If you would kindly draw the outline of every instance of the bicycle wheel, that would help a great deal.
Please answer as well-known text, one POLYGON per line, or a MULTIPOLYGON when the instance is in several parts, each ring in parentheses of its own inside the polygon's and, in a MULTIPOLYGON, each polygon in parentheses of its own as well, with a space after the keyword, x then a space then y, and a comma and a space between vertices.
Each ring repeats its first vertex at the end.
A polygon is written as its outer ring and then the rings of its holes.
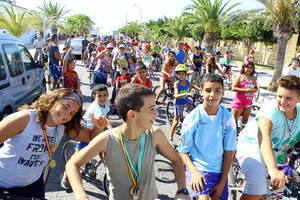
POLYGON ((106 172, 103 178, 103 182, 102 180, 103 186, 104 191, 108 197, 109 195, 109 182, 107 178, 107 174, 106 172))
POLYGON ((171 101, 169 102, 168 103, 166 109, 167 117, 170 124, 171 125, 173 121, 175 109, 174 110, 174 105, 172 101, 171 101))
MULTIPOLYGON (((165 91, 163 91, 160 96, 158 100, 160 102, 165 102, 167 97, 166 98, 165 91)), ((155 94, 156 96, 160 88, 160 86, 155 86, 157 87, 154 87, 153 91, 155 94)))
POLYGON ((160 182, 161 183, 174 183, 175 181, 175 177, 173 172, 173 168, 171 163, 163 158, 157 158, 156 156, 154 164, 155 177, 156 181, 160 182))
POLYGON ((48 165, 44 167, 43 172, 43 177, 44 183, 46 186, 47 180, 48 182, 49 174, 51 169, 48 165))
POLYGON ((76 149, 76 145, 78 142, 74 140, 70 140, 66 142, 65 143, 62 148, 63 158, 65 163, 67 163, 67 162, 72 156, 75 153, 76 149))

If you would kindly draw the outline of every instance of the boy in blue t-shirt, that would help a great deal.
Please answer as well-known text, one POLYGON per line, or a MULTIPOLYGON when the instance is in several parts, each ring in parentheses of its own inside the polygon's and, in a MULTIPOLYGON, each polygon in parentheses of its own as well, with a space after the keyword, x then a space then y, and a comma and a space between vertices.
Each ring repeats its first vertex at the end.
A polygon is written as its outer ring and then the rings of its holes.
POLYGON ((173 122, 171 126, 170 134, 170 138, 169 141, 172 146, 173 144, 173 139, 175 130, 178 125, 179 121, 183 118, 183 112, 185 107, 189 108, 188 109, 188 112, 192 110, 193 108, 193 100, 190 98, 194 96, 193 95, 190 91, 191 87, 200 91, 200 88, 193 84, 188 80, 186 78, 188 67, 182 64, 180 64, 176 66, 175 70, 178 81, 175 82, 174 89, 174 95, 175 99, 174 104, 175 110, 173 122))
POLYGON ((224 93, 223 79, 220 75, 209 73, 204 76, 202 80, 202 86, 201 90, 205 102, 196 108, 184 119, 181 137, 181 143, 178 148, 179 153, 182 158, 184 163, 187 167, 187 182, 191 185, 190 196, 195 197, 202 196, 198 199, 215 199, 228 200, 228 190, 227 177, 232 163, 234 151, 236 150, 236 127, 233 115, 224 107, 219 104, 224 93))

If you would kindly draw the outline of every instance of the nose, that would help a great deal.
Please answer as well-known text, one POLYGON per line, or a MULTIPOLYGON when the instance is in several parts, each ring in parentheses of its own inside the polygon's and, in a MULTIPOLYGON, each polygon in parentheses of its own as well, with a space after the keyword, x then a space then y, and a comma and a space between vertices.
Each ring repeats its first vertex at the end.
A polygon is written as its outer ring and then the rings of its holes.
POLYGON ((286 103, 286 98, 284 97, 283 96, 280 100, 281 105, 282 104, 286 103))

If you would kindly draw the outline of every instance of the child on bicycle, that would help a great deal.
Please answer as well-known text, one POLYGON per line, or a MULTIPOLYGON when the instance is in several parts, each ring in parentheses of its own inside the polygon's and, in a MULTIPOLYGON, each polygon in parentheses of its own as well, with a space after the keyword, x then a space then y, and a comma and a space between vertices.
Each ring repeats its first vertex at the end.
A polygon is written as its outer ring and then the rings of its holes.
POLYGON ((68 88, 75 89, 81 96, 80 82, 79 77, 77 73, 74 69, 75 69, 75 64, 76 60, 74 56, 74 55, 71 54, 72 48, 69 48, 69 49, 64 58, 63 63, 62 73, 63 77, 63 86, 64 88, 68 88))
POLYGON ((175 82, 174 87, 174 95, 175 99, 174 104, 175 109, 174 118, 171 126, 170 135, 169 141, 172 146, 173 144, 173 139, 175 130, 178 125, 179 121, 183 119, 183 112, 186 106, 189 112, 194 108, 193 103, 193 98, 192 100, 193 94, 189 91, 193 88, 200 91, 200 88, 193 84, 188 80, 186 79, 187 73, 189 69, 187 66, 180 64, 176 66, 175 70, 176 76, 179 80, 175 82))
POLYGON ((155 95, 150 89, 140 85, 134 84, 128 84, 121 89, 116 100, 116 105, 118 112, 124 121, 121 125, 100 135, 96 138, 85 148, 72 157, 67 164, 67 172, 72 188, 77 199, 88 199, 83 187, 79 171, 79 167, 95 157, 96 155, 104 153, 105 155, 104 159, 106 166, 109 183, 109 199, 119 200, 130 199, 152 200, 158 197, 158 193, 155 180, 154 167, 156 148, 166 156, 172 163, 178 188, 175 199, 188 200, 189 198, 185 182, 184 167, 181 159, 176 151, 169 144, 162 130, 154 126, 153 124, 158 114, 155 103, 155 95))
POLYGON ((115 102, 115 100, 117 93, 119 90, 121 88, 127 84, 131 82, 131 78, 128 75, 128 71, 126 67, 122 67, 124 68, 121 68, 120 72, 120 76, 116 79, 115 83, 115 87, 113 88, 112 97, 110 101, 111 105, 113 106, 115 102))
POLYGON ((221 60, 220 64, 223 68, 222 73, 224 76, 228 76, 228 80, 231 81, 232 81, 231 78, 231 72, 232 74, 231 69, 232 65, 231 65, 234 59, 233 54, 233 50, 229 49, 228 51, 227 49, 225 56, 224 54, 224 58, 221 60))
POLYGON ((137 75, 132 79, 131 83, 139 84, 149 88, 152 89, 152 81, 147 76, 147 71, 146 67, 142 62, 138 62, 137 64, 137 68, 136 71, 137 75))
POLYGON ((271 178, 271 184, 274 189, 281 188, 285 186, 287 180, 285 174, 277 168, 277 163, 281 164, 286 162, 285 161, 287 153, 286 152, 293 148, 296 143, 300 140, 300 78, 292 75, 281 77, 277 82, 278 88, 275 102, 268 102, 267 104, 263 105, 261 110, 257 115, 254 120, 247 124, 247 125, 240 134, 238 141, 237 154, 237 158, 241 167, 241 171, 245 177, 245 185, 241 199, 246 200, 259 200, 268 192, 267 188, 268 188, 266 177, 268 172, 271 178))
POLYGON ((232 163, 234 151, 236 150, 236 127, 233 115, 224 107, 219 103, 224 94, 223 78, 219 75, 214 73, 205 74, 202 80, 202 86, 201 90, 204 99, 204 103, 195 108, 192 112, 188 114, 184 120, 181 135, 181 143, 177 149, 187 168, 187 183, 191 185, 190 196, 193 197, 199 197, 199 199, 215 199, 228 200, 228 190, 227 177, 232 163))
POLYGON ((107 125, 107 120, 103 117, 94 117, 95 128, 91 129, 83 127, 80 124, 82 109, 82 104, 81 97, 72 89, 61 88, 50 93, 44 94, 32 104, 24 106, 18 111, 8 116, 0 122, 0 143, 5 143, 0 149, 0 193, 7 191, 11 194, 32 199, 45 199, 45 184, 43 178, 43 168, 47 166, 51 167, 55 167, 55 161, 53 158, 53 153, 58 146, 64 134, 72 138, 76 138, 80 140, 88 142, 92 138, 100 133, 107 125))
POLYGON ((160 96, 164 90, 165 89, 165 85, 169 80, 169 84, 171 88, 173 88, 174 82, 172 78, 174 68, 179 64, 176 59, 176 53, 173 51, 169 51, 167 60, 164 62, 162 70, 160 74, 160 88, 157 94, 156 95, 156 99, 155 99, 158 104, 162 103, 164 102, 158 102, 158 100, 160 96))
POLYGON ((254 94, 257 90, 257 86, 256 81, 253 75, 254 75, 255 71, 255 67, 253 62, 249 62, 247 63, 242 65, 240 73, 235 79, 233 85, 232 90, 237 93, 233 99, 232 108, 231 112, 234 115, 236 122, 241 115, 242 117, 242 123, 240 128, 243 129, 246 125, 248 121, 249 115, 250 115, 253 103, 254 94))

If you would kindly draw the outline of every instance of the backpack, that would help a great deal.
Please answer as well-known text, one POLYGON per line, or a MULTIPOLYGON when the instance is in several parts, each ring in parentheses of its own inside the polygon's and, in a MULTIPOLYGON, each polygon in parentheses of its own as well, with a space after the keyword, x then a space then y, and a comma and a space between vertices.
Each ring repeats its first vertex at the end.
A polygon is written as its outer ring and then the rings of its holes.
POLYGON ((107 82, 107 75, 108 77, 107 73, 105 73, 102 69, 98 69, 94 74, 93 81, 94 84, 106 84, 107 82))

